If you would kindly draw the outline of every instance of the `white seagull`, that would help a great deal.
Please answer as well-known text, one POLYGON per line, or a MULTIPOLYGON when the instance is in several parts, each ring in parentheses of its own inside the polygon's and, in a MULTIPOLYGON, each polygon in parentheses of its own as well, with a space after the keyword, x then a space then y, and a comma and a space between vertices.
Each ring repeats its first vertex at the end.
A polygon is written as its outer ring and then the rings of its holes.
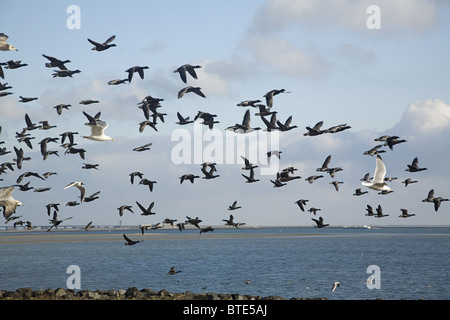
POLYGON ((394 191, 385 183, 384 178, 386 174, 386 168, 384 163, 380 155, 377 155, 376 162, 376 166, 374 174, 372 181, 368 182, 364 181, 363 180, 362 185, 374 190, 381 191, 394 191))
POLYGON ((15 188, 13 187, 5 187, 0 189, 0 207, 3 207, 3 215, 5 219, 7 219, 14 213, 15 213, 17 206, 22 205, 24 204, 13 198, 12 193, 15 188))
POLYGON ((333 282, 331 293, 332 292, 334 292, 338 286, 339 287, 340 287, 340 283, 337 281, 333 282))
POLYGON ((0 51, 19 51, 15 47, 8 43, 7 42, 8 36, 3 33, 0 33, 0 51))
POLYGON ((83 114, 88 118, 89 122, 84 124, 91 127, 91 135, 89 136, 83 136, 83 139, 84 138, 96 141, 112 141, 114 140, 110 137, 104 134, 104 130, 108 127, 108 124, 104 121, 99 119, 100 115, 100 112, 96 114, 95 118, 91 116, 90 115, 83 111, 83 114))
POLYGON ((77 187, 80 191, 80 196, 81 202, 84 202, 86 189, 83 182, 73 182, 62 188, 65 189, 66 189, 73 186, 77 187))

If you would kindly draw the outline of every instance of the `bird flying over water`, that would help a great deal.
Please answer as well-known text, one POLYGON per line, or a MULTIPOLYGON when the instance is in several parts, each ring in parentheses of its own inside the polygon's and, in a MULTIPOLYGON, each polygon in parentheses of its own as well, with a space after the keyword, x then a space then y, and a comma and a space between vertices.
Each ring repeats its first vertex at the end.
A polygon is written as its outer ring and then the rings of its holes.
POLYGON ((402 213, 399 217, 403 218, 407 218, 413 216, 415 216, 415 214, 411 214, 407 212, 409 211, 406 209, 402 209, 404 208, 400 209, 402 213))
POLYGON ((85 198, 85 195, 86 189, 83 182, 74 182, 70 183, 62 189, 67 189, 71 187, 75 187, 79 189, 80 193, 80 202, 84 202, 85 198))
POLYGON ((419 182, 415 180, 410 179, 412 178, 408 178, 403 181, 401 182, 405 184, 405 188, 406 187, 410 184, 419 182))
POLYGON ((5 219, 7 219, 14 213, 15 213, 17 206, 19 206, 23 205, 23 203, 13 198, 12 193, 13 192, 15 188, 13 187, 4 187, 0 189, 0 205, 3 209, 3 215, 5 219))
POLYGON ((196 218, 192 218, 188 216, 186 216, 187 219, 185 223, 187 224, 191 224, 195 226, 200 229, 199 223, 203 221, 197 217, 196 218))
POLYGON ((53 78, 59 77, 62 78, 68 77, 72 78, 72 75, 76 74, 81 72, 81 71, 77 69, 78 70, 55 70, 53 74, 52 73, 53 78))
POLYGON ((305 212, 304 207, 309 200, 301 199, 300 199, 295 202, 303 212, 304 210, 305 212))
POLYGON ((12 45, 8 43, 7 44, 8 37, 6 34, 2 33, 0 33, 0 51, 17 51, 19 50, 12 45))
POLYGON ((238 200, 234 201, 232 205, 228 207, 228 210, 236 210, 240 208, 241 208, 241 206, 237 206, 237 201, 238 200))
POLYGON ((335 281, 332 286, 331 292, 333 292, 337 289, 336 288, 340 287, 340 283, 337 281, 335 281))
POLYGON ((204 228, 200 228, 200 234, 207 232, 211 232, 215 230, 215 229, 210 226, 204 228))
POLYGON ((190 74, 194 79, 198 79, 197 75, 195 71, 196 68, 201 68, 201 66, 197 65, 194 66, 189 64, 185 64, 174 70, 174 73, 179 73, 181 79, 184 83, 188 83, 187 82, 186 72, 190 74))
POLYGON ((150 215, 154 215, 155 213, 151 211, 154 206, 154 202, 151 203, 148 208, 146 208, 137 201, 136 202, 136 203, 140 209, 141 209, 142 213, 141 215, 145 216, 150 215))
POLYGON ((66 66, 63 64, 68 63, 72 62, 69 60, 65 60, 63 61, 53 57, 42 54, 43 57, 47 58, 50 62, 45 63, 45 66, 48 68, 52 68, 57 67, 61 70, 68 70, 66 66))
POLYGON ((306 136, 315 136, 320 135, 324 133, 325 132, 321 130, 321 128, 323 125, 323 121, 318 121, 320 122, 317 122, 313 128, 312 128, 308 126, 306 128, 308 131, 302 135, 306 136))
POLYGON ((356 196, 360 196, 364 194, 368 193, 368 191, 361 191, 361 188, 357 188, 356 190, 355 188, 355 193, 352 195, 356 196))
POLYGON ((206 97, 203 92, 202 92, 200 87, 196 87, 188 86, 182 89, 178 92, 178 99, 182 98, 186 93, 192 92, 200 96, 201 97, 206 98, 206 97))
POLYGON ((124 245, 129 246, 134 245, 138 243, 144 241, 142 240, 133 240, 129 238, 126 234, 123 234, 123 238, 127 241, 124 244, 124 245))
POLYGON ((127 210, 131 212, 132 213, 134 213, 132 209, 132 206, 127 205, 123 205, 117 208, 119 212, 119 216, 123 216, 125 210, 127 210))
POLYGON ((260 130, 262 128, 257 127, 253 128, 250 126, 250 112, 251 111, 247 110, 244 115, 243 119, 242 124, 238 124, 237 122, 234 126, 227 127, 226 130, 233 131, 236 133, 246 133, 251 132, 256 130, 260 130))
POLYGON ((150 143, 134 148, 133 151, 141 152, 143 151, 150 150, 150 145, 151 147, 152 143, 150 143))
POLYGON ((331 160, 331 155, 327 156, 321 167, 316 169, 316 171, 321 172, 327 172, 329 170, 328 167, 329 164, 331 160))
POLYGON ((413 172, 417 172, 425 170, 427 170, 427 168, 420 168, 418 165, 418 157, 415 157, 412 162, 412 163, 407 165, 408 168, 404 170, 406 171, 413 172))
POLYGON ((168 275, 174 275, 181 272, 183 271, 175 270, 177 269, 173 266, 172 266, 168 273, 168 275))
POLYGON ((273 106, 273 100, 274 96, 279 94, 282 93, 286 92, 287 93, 285 89, 275 89, 266 93, 263 97, 267 98, 266 99, 266 104, 268 108, 272 108, 273 106))
POLYGON ((379 206, 376 209, 376 215, 375 213, 374 217, 379 218, 385 217, 390 215, 387 214, 384 214, 382 209, 381 205, 377 205, 379 206))
POLYGON ((52 225, 47 229, 47 232, 51 230, 54 227, 56 227, 64 221, 67 220, 72 219, 72 217, 69 217, 64 219, 58 220, 58 214, 56 210, 55 210, 53 214, 53 218, 49 220, 52 225))
POLYGON ((85 231, 87 231, 93 228, 94 226, 91 224, 94 222, 90 221, 84 228, 85 231))
POLYGON ((157 181, 147 180, 149 179, 144 178, 138 183, 141 185, 147 185, 149 188, 150 192, 154 191, 153 190, 154 183, 157 183, 157 181))
POLYGON ((194 179, 196 178, 200 178, 201 177, 193 174, 185 174, 180 177, 180 184, 182 184, 185 180, 189 180, 192 183, 194 183, 194 179))
POLYGON ((138 73, 141 79, 144 79, 144 70, 150 68, 147 66, 134 66, 124 71, 128 73, 128 80, 130 84, 132 79, 134 73, 138 73))
POLYGON ((369 182, 364 181, 363 180, 362 185, 374 190, 379 191, 392 191, 392 190, 386 183, 384 179, 386 174, 386 168, 384 163, 380 155, 377 155, 376 162, 376 166, 373 179, 369 182))
POLYGON ((95 46, 91 49, 98 52, 106 50, 111 47, 115 47, 117 45, 115 44, 109 44, 115 39, 115 35, 109 37, 105 42, 101 43, 94 41, 88 38, 88 41, 95 46))
POLYGON ((179 121, 175 123, 181 125, 185 125, 191 123, 195 122, 193 120, 189 120, 190 117, 186 117, 186 118, 182 116, 179 112, 177 112, 177 116, 179 120, 179 121))
POLYGON ((328 224, 324 224, 324 222, 322 221, 324 221, 322 217, 319 217, 319 219, 311 218, 316 224, 317 228, 322 228, 328 226, 330 225, 328 224))
POLYGON ((91 128, 91 134, 88 136, 83 136, 83 138, 96 141, 113 141, 113 138, 110 137, 104 134, 105 129, 109 126, 108 125, 105 121, 99 119, 100 113, 100 112, 94 117, 90 116, 90 115, 83 111, 83 114, 88 118, 89 122, 84 124, 91 128))
POLYGON ((243 174, 241 174, 245 179, 246 177, 246 183, 251 183, 255 182, 260 181, 259 179, 255 179, 254 176, 254 171, 252 167, 250 170, 250 174, 251 175, 247 176, 243 174))

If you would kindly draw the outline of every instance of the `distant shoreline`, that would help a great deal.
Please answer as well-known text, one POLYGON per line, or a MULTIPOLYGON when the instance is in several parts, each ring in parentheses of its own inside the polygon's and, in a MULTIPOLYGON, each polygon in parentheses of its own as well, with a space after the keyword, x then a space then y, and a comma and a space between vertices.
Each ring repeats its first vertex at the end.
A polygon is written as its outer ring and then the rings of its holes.
MULTIPOLYGON (((338 225, 326 227, 328 229, 367 229, 374 228, 372 229, 389 228, 449 228, 450 225, 338 225)), ((140 225, 99 225, 101 226, 96 226, 85 232, 106 231, 133 231, 140 230, 140 225)), ((35 226, 34 229, 26 230, 26 228, 20 226, 16 228, 6 225, 2 225, 0 228, 0 233, 17 232, 39 232, 46 231, 50 226, 35 226)), ((316 228, 313 226, 297 225, 281 226, 258 226, 242 226, 238 228, 242 230, 255 229, 307 229, 316 228)), ((67 225, 65 226, 57 227, 52 229, 52 233, 57 232, 84 231, 84 225, 67 225)), ((213 229, 232 230, 233 227, 222 225, 210 225, 213 229)), ((178 229, 166 225, 159 229, 160 230, 174 230, 178 229)), ((198 230, 195 226, 186 225, 185 229, 198 230)), ((147 231, 148 232, 155 232, 157 230, 147 231)))
MULTIPOLYGON (((251 227, 241 228, 245 230, 237 230, 231 227, 218 226, 217 229, 222 230, 228 229, 229 232, 201 232, 196 227, 191 226, 181 233, 177 228, 162 229, 145 231, 143 235, 137 226, 123 226, 119 228, 92 229, 86 232, 83 227, 77 228, 55 229, 46 233, 46 229, 22 230, 12 230, 0 231, 0 245, 22 244, 35 243, 58 243, 81 242, 94 242, 111 241, 124 242, 123 233, 135 240, 146 241, 171 240, 207 240, 218 239, 225 240, 248 239, 284 238, 288 237, 293 238, 318 237, 343 236, 347 233, 340 232, 323 232, 324 229, 309 227, 261 227, 255 228, 251 227), (308 230, 307 232, 295 231, 293 229, 301 229, 308 230), (250 232, 257 229, 260 230, 257 232, 250 232)), ((326 230, 357 230, 357 232, 351 232, 351 236, 364 236, 372 234, 374 229, 391 229, 395 227, 372 227, 369 229, 361 226, 348 227, 327 227, 326 230)), ((442 226, 436 227, 406 227, 402 226, 403 229, 412 228, 416 229, 425 228, 446 228, 442 226)))

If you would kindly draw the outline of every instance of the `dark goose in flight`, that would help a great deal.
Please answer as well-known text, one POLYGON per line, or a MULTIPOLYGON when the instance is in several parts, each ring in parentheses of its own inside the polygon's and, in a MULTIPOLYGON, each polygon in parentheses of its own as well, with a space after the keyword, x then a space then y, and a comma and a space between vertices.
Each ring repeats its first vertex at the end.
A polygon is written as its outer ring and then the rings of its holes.
POLYGON ((201 66, 197 65, 194 66, 189 64, 185 64, 174 70, 174 73, 179 73, 181 79, 184 83, 188 83, 187 82, 186 72, 190 74, 194 79, 198 79, 197 75, 195 71, 196 68, 201 68, 201 66))
POLYGON ((117 45, 115 44, 109 44, 115 39, 115 35, 109 37, 105 42, 101 43, 94 41, 88 38, 88 41, 95 46, 92 49, 92 50, 97 51, 103 51, 109 49, 110 47, 114 47, 117 45))
POLYGON ((406 165, 409 167, 404 171, 414 172, 423 171, 423 170, 427 170, 427 168, 420 168, 418 165, 418 157, 415 157, 410 165, 406 165))
POLYGON ((124 71, 128 73, 128 80, 130 84, 132 79, 134 73, 138 73, 141 79, 144 79, 144 70, 150 68, 147 66, 134 66, 124 71))
POLYGON ((188 93, 192 92, 200 96, 201 97, 206 98, 206 97, 203 92, 202 92, 200 87, 196 87, 188 86, 182 89, 178 92, 178 99, 182 98, 186 93, 188 93))
POLYGON ((322 228, 328 226, 330 225, 328 224, 324 224, 324 222, 322 221, 324 221, 322 217, 319 217, 319 219, 311 218, 316 224, 317 228, 322 228))
POLYGON ((48 68, 52 68, 57 67, 61 70, 68 70, 65 66, 64 64, 66 63, 70 63, 72 61, 68 60, 65 60, 63 61, 53 57, 49 56, 43 54, 42 56, 48 59, 51 62, 45 63, 45 66, 48 68))
POLYGON ((124 234, 123 233, 123 238, 127 241, 124 244, 124 245, 129 246, 134 245, 138 243, 144 241, 142 240, 133 240, 129 238, 129 237, 124 234))

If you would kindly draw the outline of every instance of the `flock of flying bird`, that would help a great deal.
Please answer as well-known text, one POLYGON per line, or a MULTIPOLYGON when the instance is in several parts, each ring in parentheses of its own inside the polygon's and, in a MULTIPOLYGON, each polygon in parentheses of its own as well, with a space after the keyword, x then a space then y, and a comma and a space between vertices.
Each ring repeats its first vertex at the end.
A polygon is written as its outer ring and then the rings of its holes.
MULTIPOLYGON (((282 93, 290 93, 284 89, 275 89, 264 94, 265 101, 257 100, 243 100, 236 106, 247 108, 242 121, 225 129, 242 135, 256 130, 273 131, 288 131, 298 127, 292 124, 292 115, 284 122, 277 119, 277 111, 273 110, 275 96, 282 93), (259 111, 255 114, 263 123, 264 127, 252 127, 250 111, 253 107, 259 111)), ((365 151, 363 155, 376 156, 376 164, 373 179, 367 174, 362 180, 362 186, 387 194, 393 191, 387 184, 386 167, 379 153, 387 152, 380 149, 387 145, 392 151, 395 144, 407 142, 397 136, 384 136, 374 140, 382 143, 369 150, 365 151)), ((28 171, 18 177, 16 185, 0 188, 0 203, 6 223, 20 217, 13 214, 22 203, 12 197, 12 193, 16 186, 23 191, 32 189, 36 192, 49 192, 50 188, 33 189, 28 183, 20 184, 22 179, 33 176, 44 181, 55 172, 45 172, 42 176, 37 173, 28 171)), ((44 161, 50 156, 59 156, 57 150, 49 150, 49 144, 60 141, 65 154, 78 154, 84 161, 87 150, 78 147, 75 138, 78 132, 65 132, 56 137, 47 137, 39 142, 41 154, 44 161)), ((161 113, 158 109, 164 99, 156 98, 149 95, 136 105, 142 110, 145 119, 139 123, 139 132, 143 132, 147 126, 156 131, 159 121, 164 122, 165 113, 161 113)), ((108 126, 107 122, 101 119, 101 111, 93 115, 83 111, 87 121, 85 125, 90 128, 90 134, 82 137, 94 141, 114 141, 104 133, 108 126)), ((201 233, 215 231, 211 226, 205 227, 200 226, 202 219, 186 217, 186 221, 175 223, 179 220, 167 218, 160 224, 141 224, 141 232, 162 228, 164 224, 169 224, 183 232, 185 225, 192 225, 199 229, 201 233)), ((25 126, 21 132, 15 132, 18 143, 25 143, 31 150, 33 137, 30 132, 37 129, 48 130, 57 127, 44 120, 36 124, 25 113, 25 126)), ((46 60, 45 67, 54 69, 53 77, 71 77, 82 71, 78 70, 69 70, 66 66, 71 60, 62 60, 46 55, 42 55, 46 60)), ((187 173, 179 177, 181 184, 189 181, 192 185, 197 178, 212 179, 219 177, 215 163, 202 163, 201 170, 203 176, 191 173, 187 173)), ((303 136, 316 136, 326 134, 333 134, 352 128, 346 124, 340 124, 322 130, 323 120, 311 127, 307 126, 303 136)), ((9 171, 14 171, 14 167, 21 171, 23 163, 29 159, 22 148, 14 146, 15 157, 13 161, 0 163, 0 175, 9 171)), ((219 122, 215 119, 217 115, 199 111, 193 120, 177 112, 178 125, 187 125, 199 119, 211 129, 219 122)), ((78 188, 80 201, 67 202, 66 206, 75 206, 98 199, 99 191, 87 197, 84 182, 75 181, 66 185, 63 189, 78 188)), ((337 172, 344 170, 339 167, 330 167, 331 155, 329 155, 317 170, 318 174, 309 176, 305 180, 312 184, 316 180, 324 177, 325 172, 334 179, 337 172)), ((294 175, 296 168, 288 167, 278 172, 275 178, 270 180, 276 188, 283 187, 290 181, 302 178, 294 175)), ((126 78, 108 81, 107 85, 119 85, 127 82, 131 83, 135 72, 142 80, 147 66, 134 66, 125 70, 126 78)), ((198 80, 196 70, 202 66, 185 64, 172 72, 177 73, 184 84, 188 83, 188 76, 198 80)), ((73 217, 58 219, 58 204, 50 203, 46 205, 48 217, 52 215, 48 231, 73 217)), ((241 168, 250 174, 242 174, 245 183, 254 183, 260 181, 255 175, 254 169, 259 166, 253 164, 243 156, 245 166, 241 168)), ((100 52, 114 47, 115 36, 112 36, 102 43, 87 39, 94 46, 92 50, 100 52)), ((132 185, 137 176, 140 180, 138 184, 148 186, 151 193, 156 182, 143 177, 142 172, 132 172, 129 177, 132 185)), ((6 69, 11 70, 27 66, 27 64, 11 60, 6 62, 0 62, 0 76, 3 80, 5 76, 2 66, 6 69)), ((190 92, 206 99, 200 87, 186 86, 177 93, 178 100, 190 92)), ((429 195, 422 201, 433 203, 436 212, 441 203, 450 199, 434 196, 434 190, 430 190, 429 195)), ((18 50, 7 42, 7 36, 0 32, 0 51, 18 50)), ((155 215, 153 202, 147 207, 135 201, 143 216, 155 215)), ((379 204, 375 213, 370 205, 367 205, 367 216, 382 217, 389 216, 384 214, 379 204)), ((427 168, 420 168, 417 156, 406 170, 412 173, 425 170, 427 168)), ((228 218, 223 220, 227 226, 238 227, 246 224, 242 222, 236 222, 232 213, 228 218)), ((0 98, 13 93, 6 90, 13 88, 7 83, 0 83, 0 98)), ((53 107, 59 116, 70 108, 71 104, 60 104, 53 107)), ((117 208, 121 217, 126 211, 133 212, 132 205, 123 205, 117 208)), ((328 226, 322 216, 312 219, 319 228, 328 226)), ((300 199, 294 202, 303 212, 309 200, 300 199)), ((267 162, 273 156, 280 158, 281 150, 272 150, 267 153, 267 162)), ((134 148, 133 151, 138 152, 150 150, 152 143, 134 148)), ((25 229, 33 229, 31 222, 17 221, 13 226, 25 224, 25 229)), ((21 103, 28 103, 39 98, 19 96, 21 103)), ((82 169, 97 169, 98 164, 85 163, 82 169)), ((343 182, 335 180, 330 182, 337 192, 343 182)), ((402 208, 400 217, 405 218, 415 216, 402 208)), ((98 103, 98 100, 81 100, 79 104, 86 105, 98 103)), ((127 245, 132 245, 139 242, 124 235, 127 245)), ((361 196, 368 192, 359 188, 355 190, 354 196, 361 196)), ((12 152, 5 147, 0 149, 0 157, 12 152)), ((236 210, 240 208, 235 200, 228 210, 236 210)), ((408 178, 402 182, 406 185, 417 182, 408 178)), ((315 215, 320 209, 312 207, 308 211, 315 215)), ((85 230, 93 228, 92 221, 86 225, 85 230)))

